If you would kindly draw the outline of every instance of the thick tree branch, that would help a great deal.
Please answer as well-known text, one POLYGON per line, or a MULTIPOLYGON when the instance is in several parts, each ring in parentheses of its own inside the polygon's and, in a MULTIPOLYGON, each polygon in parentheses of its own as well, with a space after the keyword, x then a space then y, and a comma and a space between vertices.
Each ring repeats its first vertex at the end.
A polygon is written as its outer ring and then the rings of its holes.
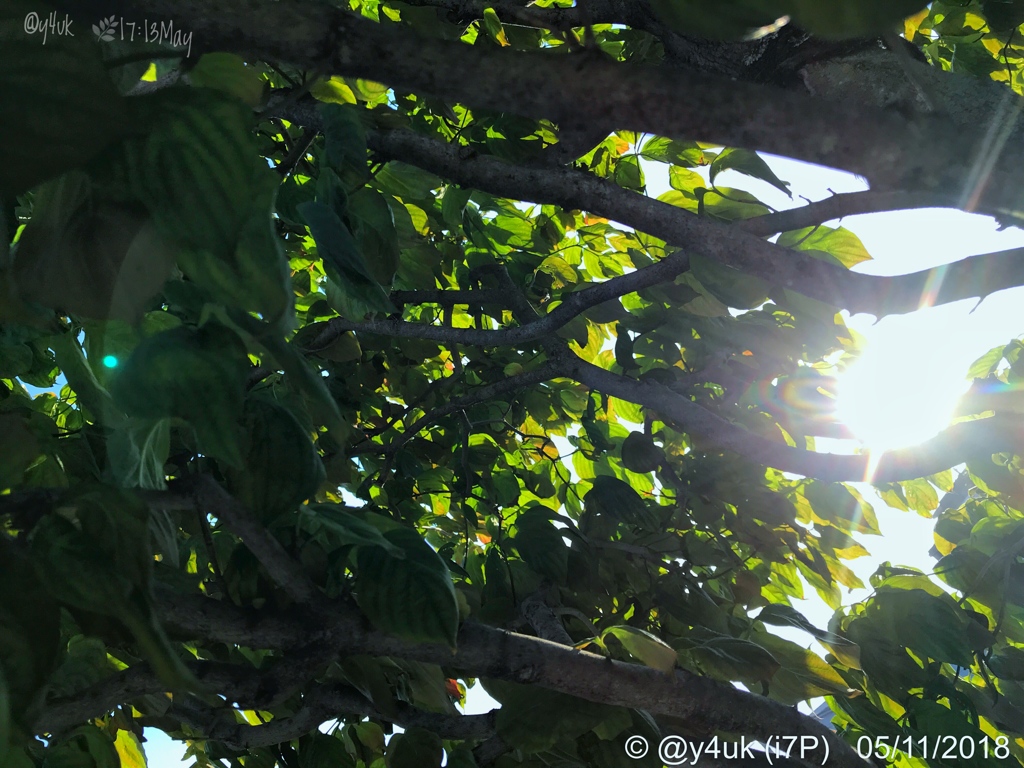
MULTIPOLYGON (((775 285, 785 287, 834 306, 881 316, 915 311, 926 298, 937 305, 988 294, 1024 283, 1024 262, 1018 250, 976 256, 942 267, 891 277, 860 274, 794 250, 781 248, 755 235, 773 234, 779 223, 795 229, 855 212, 890 209, 893 204, 919 208, 948 198, 936 193, 865 193, 855 196, 839 196, 799 209, 732 225, 702 218, 681 209, 622 188, 613 183, 574 169, 532 169, 513 165, 405 131, 379 131, 369 137, 370 144, 383 155, 418 166, 457 183, 508 198, 557 205, 568 210, 583 210, 621 223, 660 238, 692 255, 704 255, 775 285), (939 286, 934 299, 930 292, 939 286)), ((688 268, 680 263, 676 273, 667 270, 670 280, 688 268)))
MULTIPOLYGON (((680 718, 697 728, 718 729, 758 737, 781 733, 816 735, 829 740, 836 766, 864 767, 852 751, 821 725, 793 709, 720 682, 681 671, 672 676, 644 666, 620 662, 541 639, 467 622, 460 631, 455 655, 447 646, 404 641, 372 629, 355 609, 334 604, 331 627, 324 639, 337 653, 395 657, 439 664, 468 675, 489 677, 545 687, 596 702, 645 709, 657 715, 680 718)), ((305 644, 310 617, 289 617, 268 612, 256 623, 249 612, 202 597, 162 599, 157 606, 161 616, 165 610, 180 624, 183 618, 205 612, 204 606, 209 606, 212 613, 194 626, 194 637, 257 648, 267 647, 262 627, 293 624, 290 647, 305 644), (190 607, 183 612, 180 602, 187 601, 190 607)), ((147 684, 135 682, 131 688, 125 683, 104 686, 104 696, 93 694, 76 711, 80 717, 102 710, 120 696, 138 695, 137 690, 151 691, 147 684)), ((289 640, 276 628, 271 636, 278 642, 289 640)), ((125 680, 135 680, 139 673, 129 670, 122 674, 125 680)))
POLYGON ((549 589, 542 589, 528 596, 520 606, 520 612, 539 637, 561 645, 572 646, 574 642, 559 618, 546 602, 546 594, 549 589))
MULTIPOLYGON (((477 390, 423 416, 390 444, 387 450, 390 456, 420 431, 449 413, 490 398, 492 392, 507 393, 521 387, 560 377, 570 378, 592 388, 648 408, 673 422, 706 449, 731 451, 755 463, 829 482, 867 481, 889 482, 923 477, 949 468, 967 459, 1012 449, 1019 443, 1022 424, 1012 419, 984 419, 953 425, 931 440, 914 447, 887 452, 880 457, 812 452, 786 445, 780 434, 777 440, 754 433, 730 422, 686 397, 658 383, 628 378, 588 363, 566 350, 543 367, 477 390)), ((431 326, 388 320, 357 324, 376 333, 388 333, 390 326, 401 330, 394 335, 442 340, 452 343, 480 344, 480 334, 499 334, 530 329, 533 324, 505 331, 485 331, 431 326)), ((1008 260, 1016 256, 1016 251, 998 255, 1008 260)))
POLYGON ((777 439, 770 439, 733 424, 663 385, 650 381, 630 379, 577 359, 567 362, 564 375, 601 392, 641 405, 678 425, 680 429, 695 438, 695 450, 724 450, 733 452, 755 463, 829 482, 866 481, 882 483, 919 478, 945 470, 968 459, 1010 450, 1018 450, 1024 430, 1024 419, 1008 416, 957 423, 919 446, 886 452, 880 456, 819 453, 792 447, 777 439))
MULTIPOLYGON (((508 198, 557 205, 568 210, 584 210, 625 224, 685 250, 652 266, 603 283, 606 300, 668 280, 687 270, 689 254, 707 256, 777 286, 788 288, 831 305, 878 316, 916 311, 925 300, 934 305, 988 295, 996 291, 1024 284, 1024 262, 1018 250, 974 256, 949 265, 897 276, 876 276, 853 272, 802 252, 782 248, 757 237, 775 232, 779 226, 802 227, 858 212, 890 210, 892 206, 919 207, 948 199, 937 193, 862 193, 836 196, 808 206, 731 225, 702 218, 681 209, 622 188, 613 183, 574 169, 535 169, 514 165, 406 131, 375 131, 368 136, 370 145, 383 155, 427 169, 454 182, 508 198), (658 270, 647 278, 641 274, 650 269, 658 270)), ((510 332, 482 330, 462 339, 463 343, 490 345, 525 343, 543 337, 589 306, 589 299, 599 297, 588 290, 574 293, 530 331, 523 326, 510 332)), ((289 110, 288 118, 318 126, 320 119, 314 105, 302 103, 289 110)), ((382 331, 368 326, 364 330, 400 335, 408 331, 396 328, 382 331)), ((359 329, 335 319, 336 332, 359 329)), ((445 342, 440 330, 423 337, 445 342)))
POLYGON ((620 24, 644 30, 652 19, 645 11, 646 3, 641 0, 588 0, 572 7, 527 7, 527 3, 514 0, 500 0, 489 2, 481 0, 410 0, 411 5, 436 8, 443 11, 448 21, 466 24, 482 18, 485 8, 491 7, 503 22, 554 30, 565 31, 589 25, 604 24, 620 24))
MULTIPOLYGON (((302 696, 302 703, 294 715, 257 726, 237 723, 231 707, 212 708, 187 697, 175 701, 173 711, 205 737, 239 749, 247 749, 285 742, 314 730, 326 721, 347 716, 372 717, 406 727, 419 726, 432 730, 444 738, 481 740, 494 737, 494 715, 465 716, 430 713, 398 701, 394 713, 383 713, 357 691, 339 684, 313 684, 302 696)), ((139 664, 115 674, 68 699, 52 703, 35 722, 34 729, 37 733, 58 734, 143 696, 163 693, 165 687, 147 665, 139 664)), ((292 689, 305 686, 312 677, 293 663, 287 663, 262 671, 236 665, 197 662, 192 664, 197 678, 213 687, 228 702, 244 707, 267 708, 267 692, 279 690, 286 679, 292 689)))
POLYGON ((238 723, 228 709, 215 710, 192 701, 174 708, 207 739, 223 743, 236 749, 245 750, 286 742, 315 730, 325 722, 350 716, 359 718, 370 717, 405 727, 423 727, 446 739, 467 740, 481 740, 494 737, 494 714, 472 715, 446 715, 423 711, 402 702, 397 702, 395 714, 383 713, 358 691, 343 685, 324 684, 314 686, 303 696, 301 707, 290 717, 274 719, 267 723, 254 726, 238 723))
MULTIPOLYGON (((243 0, 158 0, 154 1, 60 0, 60 6, 80 18, 94 18, 116 6, 152 17, 162 16, 191 29, 207 50, 226 50, 309 68, 325 68, 332 74, 370 78, 396 88, 430 95, 476 108, 507 112, 569 124, 607 122, 619 128, 761 150, 853 171, 868 178, 874 187, 933 190, 956 186, 970 176, 977 159, 992 154, 986 125, 962 126, 940 116, 910 116, 848 100, 816 99, 805 94, 683 70, 616 63, 593 51, 571 55, 545 51, 523 52, 428 38, 400 25, 383 25, 318 2, 280 4, 243 0)), ((1011 143, 1003 147, 984 183, 964 192, 965 206, 972 196, 998 207, 1018 209, 1024 196, 1019 184, 1019 170, 1024 164, 1024 149, 1011 143)))

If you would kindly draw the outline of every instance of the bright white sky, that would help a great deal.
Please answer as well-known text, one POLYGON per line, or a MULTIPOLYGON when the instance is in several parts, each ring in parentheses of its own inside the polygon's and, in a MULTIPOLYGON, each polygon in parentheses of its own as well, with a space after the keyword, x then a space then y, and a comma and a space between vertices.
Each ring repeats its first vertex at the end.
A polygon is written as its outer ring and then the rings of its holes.
MULTIPOLYGON (((840 391, 841 403, 851 428, 871 444, 912 444, 932 436, 943 427, 956 397, 969 385, 964 376, 973 361, 991 348, 1024 333, 1024 287, 996 293, 975 308, 977 301, 967 301, 876 321, 871 315, 849 317, 849 326, 866 337, 867 347, 846 392, 840 391)), ((999 232, 993 219, 949 210, 932 209, 849 217, 841 223, 860 237, 874 260, 857 266, 855 271, 883 275, 902 274, 949 263, 971 255, 1024 246, 1024 231, 1012 229, 999 232)), ((869 485, 856 484, 863 496, 874 504, 884 536, 867 538, 862 542, 872 555, 849 563, 864 583, 880 562, 886 561, 931 570, 932 521, 910 512, 893 511, 880 502, 869 485)), ((802 196, 816 201, 835 193, 867 190, 866 182, 850 174, 775 157, 764 156, 778 176, 791 184, 795 201, 770 186, 728 170, 715 179, 718 185, 751 190, 769 206, 780 210, 802 204, 802 196)), ((145 747, 150 768, 178 768, 184 748, 150 728, 145 747)), ((824 628, 832 612, 807 586, 808 601, 796 607, 817 625, 824 628)), ((666 166, 644 162, 649 194, 655 197, 668 189, 666 166)), ((467 713, 486 712, 496 704, 478 687, 469 694, 467 713)), ((839 441, 818 441, 818 450, 851 451, 839 441)), ((772 628, 798 642, 809 645, 810 638, 799 632, 772 628)), ((866 597, 867 589, 843 598, 846 605, 866 597)))

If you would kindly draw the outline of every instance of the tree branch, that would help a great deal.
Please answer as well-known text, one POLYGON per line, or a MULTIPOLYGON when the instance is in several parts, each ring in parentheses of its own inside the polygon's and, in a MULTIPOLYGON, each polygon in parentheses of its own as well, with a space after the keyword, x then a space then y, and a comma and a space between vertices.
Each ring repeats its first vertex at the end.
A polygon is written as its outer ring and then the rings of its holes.
MULTIPOLYGON (((820 260, 807 253, 781 248, 756 236, 772 234, 780 223, 790 228, 798 228, 843 215, 889 209, 894 203, 909 207, 924 207, 949 198, 936 193, 866 193, 837 196, 805 207, 731 225, 706 219, 575 169, 529 169, 423 137, 409 131, 392 130, 372 133, 368 142, 383 155, 418 166, 460 184, 507 198, 557 205, 568 210, 584 210, 646 232, 684 250, 687 255, 704 255, 775 285, 785 287, 837 307, 881 316, 916 311, 926 297, 936 305, 990 294, 998 290, 1024 284, 1024 261, 1019 250, 974 256, 949 265, 898 276, 864 275, 820 260), (934 301, 929 292, 940 286, 934 301)), ((674 254, 678 271, 655 265, 667 271, 662 283, 687 270, 683 254, 674 254)))
POLYGON ((526 7, 526 3, 513 0, 501 0, 486 2, 479 0, 409 0, 410 5, 436 8, 444 12, 448 22, 467 24, 482 18, 485 8, 491 7, 503 22, 560 31, 567 31, 589 25, 604 24, 620 24, 639 29, 645 29, 650 18, 644 11, 645 3, 640 0, 589 0, 572 7, 526 7))
MULTIPOLYGON (((426 712, 399 701, 393 714, 383 713, 357 691, 339 684, 315 684, 303 694, 301 704, 293 716, 254 726, 237 723, 230 705, 215 709, 188 697, 176 700, 172 712, 209 739, 221 742, 238 749, 249 749, 287 741, 314 730, 326 721, 350 715, 380 719, 406 727, 418 726, 430 729, 444 738, 482 740, 494 737, 494 715, 454 716, 426 712)), ((34 723, 36 733, 58 734, 111 711, 119 705, 150 695, 164 693, 164 686, 147 664, 137 664, 110 677, 67 699, 51 703, 34 723)), ((280 691, 286 679, 292 689, 306 685, 312 677, 292 661, 261 670, 234 664, 195 662, 191 665, 200 680, 212 686, 230 703, 246 708, 267 708, 273 704, 267 697, 267 692, 280 691)))
POLYGON ((472 290, 444 289, 436 290, 403 290, 393 291, 390 295, 391 300, 395 305, 414 304, 437 304, 443 307, 449 307, 457 305, 474 306, 491 304, 505 307, 508 303, 508 298, 503 291, 496 289, 476 289, 472 290))
POLYGON ((466 395, 452 400, 442 406, 432 409, 390 442, 385 450, 388 457, 393 458, 404 444, 416 436, 420 431, 444 417, 473 405, 516 392, 539 383, 558 377, 561 366, 554 362, 548 362, 535 369, 508 377, 492 384, 475 388, 466 395))
POLYGON ((937 192, 866 191, 862 192, 836 194, 822 200, 811 202, 803 206, 736 222, 735 226, 747 232, 763 237, 822 224, 829 221, 855 215, 925 208, 957 208, 958 199, 956 195, 937 192))
MULTIPOLYGON (((588 363, 566 349, 541 368, 474 391, 422 417, 387 447, 390 456, 422 429, 455 410, 491 398, 491 392, 504 393, 553 378, 565 377, 624 400, 644 406, 672 421, 707 449, 731 451, 755 463, 829 482, 889 482, 919 478, 947 469, 967 459, 1013 449, 1018 443, 1015 430, 1024 424, 1008 417, 963 422, 950 427, 931 440, 914 447, 886 452, 880 457, 812 452, 786 445, 780 433, 777 440, 754 433, 729 421, 663 385, 653 382, 628 378, 588 363)), ((496 334, 529 331, 534 324, 500 331, 486 331, 422 325, 393 319, 356 324, 340 321, 339 331, 355 326, 378 333, 389 333, 393 327, 399 336, 442 340, 452 343, 480 344, 483 339, 507 338, 496 334)), ((993 255, 1010 261, 1024 251, 1020 250, 993 255)))
POLYGON ((393 723, 404 728, 423 727, 446 739, 469 740, 481 740, 494 737, 494 714, 470 715, 447 715, 427 712, 401 702, 396 702, 396 712, 390 715, 382 712, 366 697, 350 687, 336 684, 325 684, 312 687, 303 697, 301 706, 292 716, 253 726, 237 722, 227 709, 218 710, 201 705, 192 699, 174 708, 206 739, 223 743, 235 749, 246 750, 286 742, 315 730, 324 722, 349 716, 368 717, 393 723))
MULTIPOLYGON (((470 674, 538 685, 599 703, 645 709, 653 713, 682 719, 696 727, 746 734, 758 739, 772 734, 815 735, 828 741, 837 767, 865 768, 852 750, 823 726, 793 709, 720 682, 681 671, 671 676, 641 665, 620 662, 547 641, 468 622, 460 630, 456 654, 447 646, 404 641, 374 630, 354 608, 338 603, 331 603, 332 625, 322 641, 331 655, 338 653, 396 657, 438 664, 470 674)), ((207 598, 192 597, 190 611, 182 612, 173 599, 157 602, 158 613, 168 612, 180 622, 185 615, 207 614, 193 629, 193 637, 257 648, 267 647, 264 628, 294 623, 291 639, 272 632, 275 641, 290 639, 292 647, 305 645, 308 639, 307 618, 260 612, 255 623, 251 612, 207 598)), ((161 683, 144 663, 120 672, 73 697, 52 703, 35 723, 36 733, 57 733, 102 714, 127 701, 164 691, 161 683)), ((196 661, 191 665, 200 681, 216 689, 230 701, 246 707, 266 707, 267 691, 277 689, 265 679, 273 674, 276 681, 296 676, 296 669, 285 661, 263 673, 240 665, 196 661)), ((324 721, 356 703, 349 695, 324 687, 296 716, 304 719, 287 727, 284 720, 265 732, 259 726, 229 733, 213 730, 211 737, 256 746, 294 727, 296 733, 307 732, 309 724, 322 716, 324 721)), ((405 708, 394 721, 407 725, 422 724, 452 738, 486 738, 490 732, 490 721, 464 718, 442 721, 428 714, 405 708)))
MULTIPOLYGON (((339 653, 394 657, 439 664, 467 675, 496 678, 556 690, 591 701, 644 709, 658 715, 680 718, 698 728, 744 733, 755 738, 776 734, 815 735, 828 740, 836 766, 865 768, 854 752, 823 726, 793 709, 721 682, 679 670, 672 676, 641 665, 620 662, 555 643, 466 621, 460 630, 455 654, 445 645, 403 641, 375 630, 353 609, 334 604, 335 622, 322 642, 329 642, 339 653)), ((195 630, 217 628, 210 640, 262 648, 261 621, 254 625, 247 614, 231 606, 216 606, 217 619, 206 619, 195 630)), ((305 630, 301 623, 295 627, 293 641, 302 642, 305 630)), ((172 609, 180 620, 181 610, 172 609)), ((268 621, 281 622, 268 614, 268 621)))
MULTIPOLYGON (((546 339, 583 312, 605 302, 642 289, 673 280, 677 276, 688 269, 689 257, 682 253, 676 253, 648 267, 606 281, 563 296, 558 307, 548 313, 517 327, 498 329, 471 329, 406 322, 397 317, 359 322, 336 317, 310 326, 324 328, 311 343, 310 349, 319 349, 327 346, 343 333, 350 331, 375 333, 394 337, 427 339, 441 342, 485 346, 515 346, 546 339)), ((514 299, 507 295, 504 304, 508 304, 514 299)), ((531 309, 531 314, 536 316, 536 311, 531 309)))
POLYGON ((813 452, 785 445, 780 434, 777 440, 753 433, 726 420, 657 382, 627 378, 576 358, 566 364, 564 375, 601 392, 644 406, 678 425, 680 429, 695 439, 695 450, 727 450, 755 463, 829 482, 892 482, 923 477, 945 470, 970 458, 1018 449, 1024 423, 1024 419, 1005 414, 1000 417, 963 422, 951 426, 932 439, 913 447, 889 451, 877 457, 868 454, 850 455, 813 452))
POLYGON ((565 629, 560 619, 548 605, 545 598, 545 593, 549 590, 544 588, 526 597, 520 607, 520 612, 539 637, 552 642, 567 646, 574 646, 574 641, 565 629))
MULTIPOLYGON (((920 207, 938 202, 938 193, 862 193, 838 196, 800 208, 731 225, 702 218, 676 207, 647 197, 581 171, 562 168, 535 169, 518 166, 403 130, 375 131, 368 136, 369 144, 382 155, 421 167, 457 183, 507 198, 557 205, 568 210, 585 210, 663 239, 668 244, 685 249, 652 266, 602 283, 608 299, 670 280, 688 269, 688 255, 701 254, 775 285, 790 289, 837 307, 880 316, 916 311, 926 299, 934 305, 983 296, 1024 283, 1024 263, 1020 249, 975 256, 944 266, 897 276, 880 276, 857 273, 802 252, 782 248, 758 237, 781 225, 801 227, 845 214, 881 209, 892 204, 920 207), (650 269, 658 270, 648 278, 640 275, 650 269)), ((521 327, 506 336, 491 336, 505 331, 476 330, 473 341, 464 336, 461 343, 491 345, 527 343, 548 334, 591 305, 588 299, 600 296, 585 290, 570 295, 531 332, 521 327)), ((319 115, 309 102, 298 105, 285 117, 319 126, 319 115)), ((339 332, 358 328, 333 320, 339 332)), ((437 335, 418 337, 446 341, 439 329, 437 335)), ((368 326, 364 330, 391 333, 368 326)))
POLYGON ((297 562, 290 557, 281 545, 242 505, 219 486, 211 477, 205 475, 172 482, 172 490, 187 490, 194 495, 196 508, 204 514, 212 514, 244 542, 264 567, 273 581, 281 587, 290 598, 301 604, 317 604, 323 599, 323 595, 297 562))
MULTIPOLYGON (((572 124, 610 121, 616 128, 762 150, 829 166, 843 168, 867 177, 875 188, 932 190, 955 186, 970 176, 976 160, 990 152, 985 125, 963 126, 941 116, 909 116, 849 100, 817 99, 801 93, 684 70, 617 63, 593 51, 569 55, 547 51, 524 52, 429 38, 401 25, 383 25, 323 3, 258 3, 253 0, 122 0, 121 7, 151 16, 170 18, 192 30, 207 50, 224 50, 307 68, 324 67, 331 74, 369 78, 398 88, 476 107, 572 124)), ((1016 210, 1022 201, 1018 170, 1024 163, 1024 150, 1011 142, 1002 151, 985 183, 965 192, 964 206, 972 193, 989 205, 1016 210)), ((92 18, 111 7, 108 0, 59 0, 58 5, 78 18, 92 18)))

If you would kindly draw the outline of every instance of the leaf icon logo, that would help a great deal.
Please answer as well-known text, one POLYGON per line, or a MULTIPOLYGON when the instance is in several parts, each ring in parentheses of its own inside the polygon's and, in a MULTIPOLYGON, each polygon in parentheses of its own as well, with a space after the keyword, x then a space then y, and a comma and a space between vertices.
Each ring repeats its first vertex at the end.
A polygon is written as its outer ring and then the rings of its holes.
POLYGON ((115 31, 118 25, 118 20, 113 15, 108 18, 103 19, 97 24, 92 25, 92 29, 98 40, 105 42, 112 42, 115 38, 115 31))

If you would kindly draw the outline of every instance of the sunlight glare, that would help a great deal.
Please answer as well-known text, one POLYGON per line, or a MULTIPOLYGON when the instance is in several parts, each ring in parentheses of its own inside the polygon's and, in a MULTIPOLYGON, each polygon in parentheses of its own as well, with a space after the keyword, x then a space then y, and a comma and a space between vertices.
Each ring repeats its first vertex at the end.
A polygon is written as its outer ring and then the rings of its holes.
POLYGON ((887 318, 863 330, 867 344, 860 357, 839 375, 837 382, 837 416, 857 437, 872 455, 877 456, 888 450, 916 445, 933 437, 949 425, 958 400, 969 386, 962 363, 949 354, 951 329, 937 315, 953 314, 931 307, 907 316, 887 318))

